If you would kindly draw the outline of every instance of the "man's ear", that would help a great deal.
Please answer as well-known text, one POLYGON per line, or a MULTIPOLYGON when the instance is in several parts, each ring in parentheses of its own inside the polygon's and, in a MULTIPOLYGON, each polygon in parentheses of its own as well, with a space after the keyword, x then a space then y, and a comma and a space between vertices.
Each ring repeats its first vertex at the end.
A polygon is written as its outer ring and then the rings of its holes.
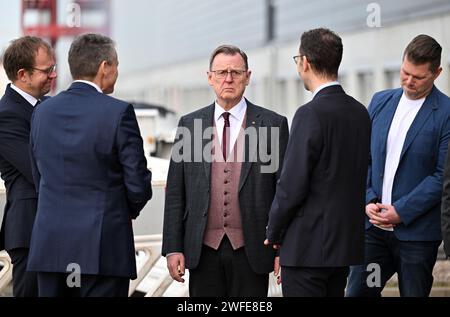
POLYGON ((212 79, 213 73, 209 71, 207 73, 208 84, 211 86, 213 86, 213 81, 212 79))
POLYGON ((27 71, 24 69, 20 69, 19 71, 18 69, 17 76, 17 80, 23 82, 24 84, 27 80, 26 75, 27 75, 27 71))
POLYGON ((108 71, 108 69, 109 65, 107 61, 102 61, 99 67, 99 73, 100 73, 105 76, 107 75, 108 71))
POLYGON ((302 56, 302 61, 301 66, 303 70, 303 72, 305 72, 311 69, 311 66, 306 56, 302 56))
POLYGON ((247 87, 250 83, 250 81, 252 73, 250 70, 248 70, 246 76, 246 85, 247 87))
POLYGON ((439 67, 439 68, 434 75, 434 80, 435 80, 439 77, 442 72, 443 68, 442 70, 442 67, 439 67))

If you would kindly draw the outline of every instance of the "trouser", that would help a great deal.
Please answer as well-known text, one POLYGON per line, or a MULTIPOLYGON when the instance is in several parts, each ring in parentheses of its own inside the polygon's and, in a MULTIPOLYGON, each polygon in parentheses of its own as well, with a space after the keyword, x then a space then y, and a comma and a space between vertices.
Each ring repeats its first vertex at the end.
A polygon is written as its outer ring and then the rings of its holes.
POLYGON ((12 271, 13 279, 13 297, 38 297, 38 287, 37 274, 34 272, 27 272, 27 266, 29 250, 28 248, 20 248, 7 251, 9 256, 10 256, 12 265, 13 265, 12 271))
POLYGON ((330 267, 326 268, 318 267, 285 267, 283 266, 281 271, 283 296, 286 297, 344 297, 349 267, 330 267))
POLYGON ((76 284, 75 279, 72 279, 70 275, 66 273, 45 273, 39 272, 38 275, 39 293, 39 297, 127 297, 129 288, 129 278, 92 275, 81 275, 80 280, 80 285, 76 285, 72 287, 71 283, 76 284))
POLYGON ((388 280, 396 273, 398 274, 399 291, 402 297, 429 297, 433 283, 433 269, 436 262, 440 241, 423 242, 411 241, 402 241, 398 240, 393 232, 385 231, 373 226, 366 231, 365 250, 366 256, 365 265, 352 267, 350 273, 346 296, 351 297, 379 297, 388 280), (377 265, 380 269, 377 273, 377 265))
POLYGON ((202 253, 199 263, 196 269, 190 270, 189 281, 189 289, 191 297, 267 297, 268 293, 268 288, 269 274, 257 274, 251 268, 246 255, 245 248, 241 248, 234 251, 228 238, 225 236, 217 251, 207 246, 203 246, 202 253))

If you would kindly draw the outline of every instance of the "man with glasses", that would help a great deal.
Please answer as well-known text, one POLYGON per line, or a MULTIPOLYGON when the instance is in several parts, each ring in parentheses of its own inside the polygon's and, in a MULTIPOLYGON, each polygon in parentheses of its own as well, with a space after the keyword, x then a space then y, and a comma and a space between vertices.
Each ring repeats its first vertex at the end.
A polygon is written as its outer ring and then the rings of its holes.
POLYGON ((300 76, 307 90, 313 92, 313 100, 299 109, 294 117, 283 168, 273 204, 270 210, 266 244, 273 244, 275 249, 280 249, 280 258, 283 289, 283 296, 320 297, 343 297, 350 265, 362 263, 364 259, 364 217, 363 213, 370 138, 370 121, 366 108, 356 100, 346 94, 337 81, 339 69, 343 53, 343 45, 340 37, 328 29, 314 29, 303 34, 298 56, 294 58, 300 76))
POLYGON ((218 48, 211 54, 208 81, 216 95, 216 103, 181 118, 168 175, 164 221, 162 254, 167 257, 167 263, 170 274, 175 281, 184 282, 185 268, 189 269, 189 289, 191 297, 265 297, 268 293, 268 278, 271 271, 278 273, 279 267, 274 250, 263 245, 269 212, 288 139, 288 127, 286 118, 266 109, 254 105, 243 97, 246 87, 250 81, 251 72, 249 68, 247 55, 235 46, 225 45, 218 48), (273 170, 264 171, 269 163, 257 154, 257 149, 266 149, 276 163, 273 170), (200 144, 199 150, 194 144, 200 144))
POLYGON ((44 99, 46 94, 50 91, 52 84, 57 76, 55 69, 55 61, 53 51, 49 44, 39 38, 26 36, 13 41, 3 54, 3 66, 11 83, 7 86, 5 94, 0 101, 0 170, 1 176, 5 183, 7 198, 0 236, 0 250, 6 249, 12 261, 13 267, 13 296, 18 297, 32 297, 37 296, 37 278, 35 273, 26 272, 31 234, 36 212, 37 196, 33 181, 29 153, 30 120, 35 106, 44 99))

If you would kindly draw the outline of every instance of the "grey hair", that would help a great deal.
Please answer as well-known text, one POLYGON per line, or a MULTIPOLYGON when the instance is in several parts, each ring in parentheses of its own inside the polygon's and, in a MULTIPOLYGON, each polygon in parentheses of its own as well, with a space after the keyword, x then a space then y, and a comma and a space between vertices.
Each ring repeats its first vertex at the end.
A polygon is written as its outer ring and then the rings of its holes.
POLYGON ((105 61, 111 64, 117 57, 114 41, 108 37, 98 34, 84 34, 77 37, 73 42, 70 48, 68 59, 71 74, 74 79, 89 78, 94 78, 97 74, 101 63, 105 61))
POLYGON ((210 70, 212 70, 212 67, 215 59, 217 55, 222 54, 234 56, 234 55, 239 54, 242 58, 244 62, 244 66, 247 71, 249 69, 248 58, 247 54, 239 48, 235 46, 231 45, 221 45, 214 50, 210 57, 210 61, 209 62, 210 66, 210 70))

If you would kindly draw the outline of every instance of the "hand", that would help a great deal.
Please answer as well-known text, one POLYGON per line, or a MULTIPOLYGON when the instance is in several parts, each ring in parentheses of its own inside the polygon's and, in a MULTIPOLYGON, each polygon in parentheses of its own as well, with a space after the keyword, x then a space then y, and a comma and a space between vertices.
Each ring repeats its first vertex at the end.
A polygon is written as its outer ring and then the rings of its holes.
POLYGON ((183 283, 186 281, 182 278, 185 274, 185 259, 183 254, 181 253, 175 253, 167 257, 167 267, 172 278, 173 279, 178 282, 183 283))
POLYGON ((400 224, 402 221, 396 210, 394 206, 390 205, 377 204, 377 207, 381 209, 383 212, 381 213, 383 217, 384 218, 388 220, 390 224, 395 225, 400 224))
POLYGON ((376 204, 375 204, 372 203, 367 205, 365 211, 367 216, 371 219, 373 219, 376 215, 377 217, 379 212, 381 211, 376 204))
MULTIPOLYGON (((273 249, 275 250, 279 250, 281 246, 282 245, 277 244, 273 244, 273 249)), ((271 245, 271 243, 267 238, 264 242, 264 245, 267 246, 271 245)))
POLYGON ((389 220, 384 217, 384 213, 380 212, 382 211, 380 207, 376 204, 370 204, 366 206, 366 214, 369 218, 370 223, 384 229, 391 229, 395 226, 389 222, 389 220))
POLYGON ((274 274, 277 279, 277 283, 279 286, 282 282, 281 275, 280 258, 281 257, 276 257, 274 261, 274 274))

